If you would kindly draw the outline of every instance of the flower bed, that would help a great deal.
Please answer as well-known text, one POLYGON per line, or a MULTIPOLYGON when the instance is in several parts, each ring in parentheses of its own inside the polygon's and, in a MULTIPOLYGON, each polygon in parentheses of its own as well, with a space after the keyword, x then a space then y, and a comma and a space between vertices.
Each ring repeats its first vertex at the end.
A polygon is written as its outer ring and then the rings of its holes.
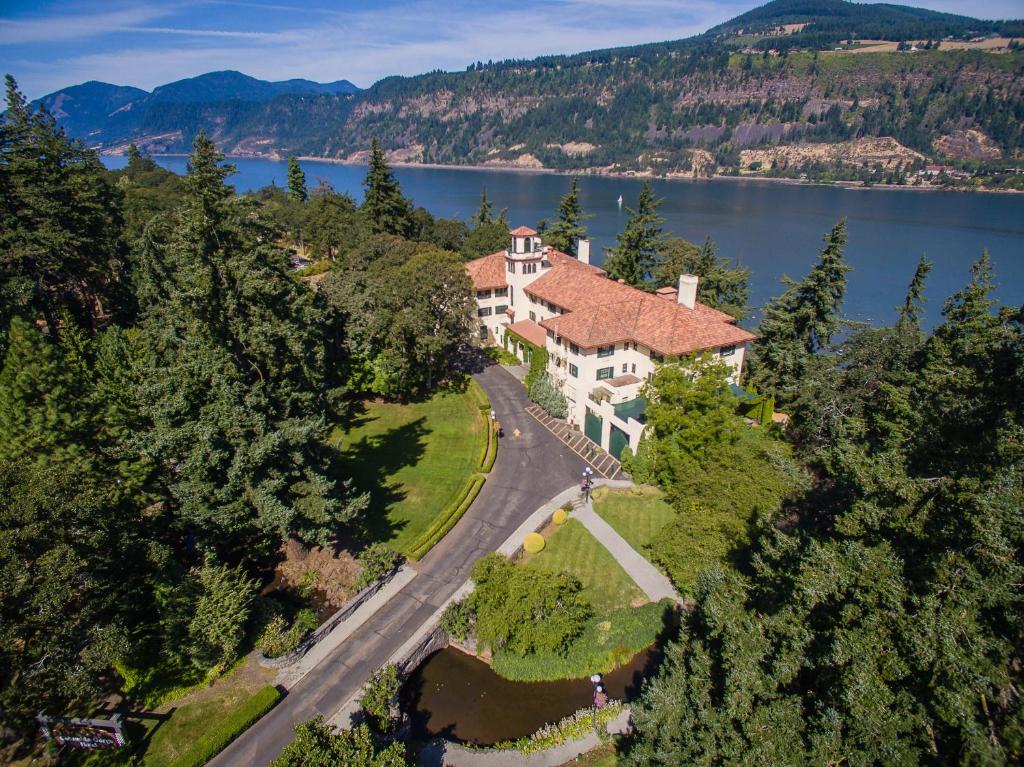
POLYGON ((610 701, 604 708, 591 707, 582 709, 556 723, 548 724, 529 736, 512 741, 499 742, 492 747, 497 750, 516 750, 525 755, 537 753, 584 737, 591 732, 597 731, 599 735, 606 730, 608 724, 624 710, 624 704, 619 701, 610 701))

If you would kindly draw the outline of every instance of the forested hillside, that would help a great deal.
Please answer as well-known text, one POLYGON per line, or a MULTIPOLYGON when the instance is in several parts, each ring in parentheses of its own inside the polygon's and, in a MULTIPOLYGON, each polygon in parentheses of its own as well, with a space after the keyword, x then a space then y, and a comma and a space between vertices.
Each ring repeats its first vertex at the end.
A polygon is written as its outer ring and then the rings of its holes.
POLYGON ((290 82, 245 88, 219 82, 232 73, 216 73, 160 88, 86 131, 67 97, 59 102, 65 127, 95 146, 121 152, 131 140, 149 152, 186 151, 199 131, 206 131, 223 151, 240 156, 280 157, 295 154, 364 162, 371 139, 378 138, 393 161, 453 164, 485 164, 600 172, 768 174, 903 182, 930 162, 943 162, 986 178, 1018 165, 1024 137, 1024 55, 1015 36, 1024 32, 1023 23, 985 21, 901 6, 777 0, 691 39, 564 56, 470 64, 466 71, 386 78, 360 93, 290 82))

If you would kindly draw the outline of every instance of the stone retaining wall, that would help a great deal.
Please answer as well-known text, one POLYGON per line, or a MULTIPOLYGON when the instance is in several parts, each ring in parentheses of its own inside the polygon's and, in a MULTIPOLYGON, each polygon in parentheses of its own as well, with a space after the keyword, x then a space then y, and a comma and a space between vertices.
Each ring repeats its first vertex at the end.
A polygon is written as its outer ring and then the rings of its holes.
POLYGON ((371 598, 393 578, 400 568, 395 566, 390 572, 379 578, 358 593, 307 637, 300 645, 290 652, 277 658, 269 658, 260 651, 256 653, 256 658, 261 666, 280 669, 288 667, 296 663, 306 655, 316 644, 330 633, 339 624, 350 616, 362 605, 371 598))

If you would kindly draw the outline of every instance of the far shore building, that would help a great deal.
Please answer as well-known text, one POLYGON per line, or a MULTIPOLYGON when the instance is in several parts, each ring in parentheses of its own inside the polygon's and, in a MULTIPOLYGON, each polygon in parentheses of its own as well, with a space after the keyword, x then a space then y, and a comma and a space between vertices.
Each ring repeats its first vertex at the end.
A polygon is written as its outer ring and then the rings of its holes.
POLYGON ((697 302, 698 276, 681 274, 677 285, 662 287, 652 294, 608 278, 604 270, 590 263, 590 242, 579 240, 577 258, 546 246, 536 231, 522 225, 510 231, 509 248, 471 261, 465 266, 476 290, 479 341, 483 344, 501 345, 528 364, 536 347, 547 350, 547 372, 568 400, 568 420, 596 444, 618 458, 627 444, 635 452, 645 428, 645 403, 639 396, 642 385, 665 359, 709 350, 732 367, 732 382, 738 385, 747 347, 756 336, 737 326, 735 318, 697 302))

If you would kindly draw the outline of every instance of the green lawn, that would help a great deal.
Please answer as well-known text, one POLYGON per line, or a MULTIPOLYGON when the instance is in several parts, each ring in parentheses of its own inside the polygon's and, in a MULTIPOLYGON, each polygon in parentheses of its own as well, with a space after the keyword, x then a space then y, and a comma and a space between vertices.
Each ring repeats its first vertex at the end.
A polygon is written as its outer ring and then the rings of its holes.
POLYGON ((537 554, 527 555, 524 561, 525 566, 553 573, 566 572, 575 576, 584 584, 584 594, 598 612, 624 607, 636 606, 647 601, 644 595, 629 576, 604 546, 593 537, 580 522, 571 518, 547 538, 545 548, 537 554))
POLYGON ((371 500, 364 533, 369 540, 387 542, 400 552, 407 553, 416 539, 456 496, 476 469, 484 433, 481 413, 468 392, 441 392, 423 402, 408 404, 364 402, 346 430, 336 427, 330 441, 340 449, 346 474, 353 477, 355 489, 369 491, 371 500))
POLYGON ((647 486, 640 486, 625 490, 617 490, 601 488, 594 492, 594 510, 607 522, 635 549, 646 556, 646 548, 656 537, 663 528, 677 516, 676 512, 664 499, 660 490, 647 486))
POLYGON ((267 686, 267 677, 272 674, 237 673, 196 694, 188 696, 183 703, 173 706, 168 719, 154 727, 141 761, 142 767, 173 767, 204 762, 203 756, 209 753, 209 742, 222 741, 223 736, 229 737, 262 712, 275 698, 275 691, 267 686))
POLYGON ((594 607, 594 614, 587 622, 582 634, 561 653, 536 653, 523 657, 498 651, 493 658, 493 670, 505 678, 522 681, 536 681, 584 677, 596 672, 607 673, 627 662, 638 652, 653 643, 662 629, 667 603, 651 603, 609 552, 577 521, 571 518, 547 537, 545 548, 537 554, 524 556, 520 566, 531 567, 547 572, 565 572, 575 575, 584 585, 584 594, 594 607))

